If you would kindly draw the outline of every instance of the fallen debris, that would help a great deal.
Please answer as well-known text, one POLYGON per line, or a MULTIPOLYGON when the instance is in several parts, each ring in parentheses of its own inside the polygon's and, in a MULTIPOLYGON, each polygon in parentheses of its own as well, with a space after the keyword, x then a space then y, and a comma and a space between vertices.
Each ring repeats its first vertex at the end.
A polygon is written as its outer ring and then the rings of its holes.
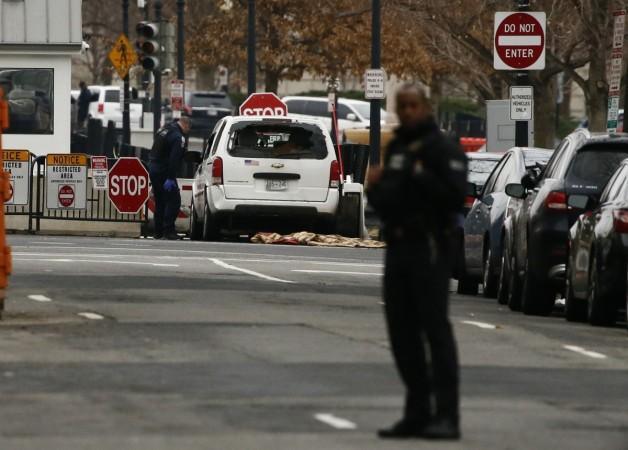
POLYGON ((251 242, 263 244, 298 245, 329 247, 364 248, 383 248, 386 246, 384 242, 370 239, 349 238, 338 235, 324 235, 307 232, 299 232, 287 235, 281 235, 277 233, 258 233, 251 238, 251 242))

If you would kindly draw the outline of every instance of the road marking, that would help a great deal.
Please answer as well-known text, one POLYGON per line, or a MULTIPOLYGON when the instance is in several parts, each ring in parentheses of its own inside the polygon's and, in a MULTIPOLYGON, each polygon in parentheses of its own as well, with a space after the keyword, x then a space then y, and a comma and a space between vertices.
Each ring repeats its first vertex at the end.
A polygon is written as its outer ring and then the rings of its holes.
POLYGON ((49 298, 43 295, 37 294, 33 294, 35 295, 28 295, 28 298, 31 300, 39 302, 51 302, 53 301, 49 298))
POLYGON ((461 323, 469 325, 475 326, 482 329, 497 329, 497 326, 489 323, 474 321, 461 321, 461 323))
POLYGON ((578 346, 568 345, 564 345, 563 348, 583 355, 591 358, 598 359, 605 359, 608 357, 607 356, 601 353, 590 351, 578 346))
POLYGON ((105 319, 105 317, 99 314, 88 312, 82 312, 77 314, 77 315, 91 320, 101 320, 105 319))
POLYGON ((44 258, 38 259, 18 258, 14 258, 14 261, 31 261, 46 262, 69 263, 95 263, 126 265, 139 265, 157 267, 180 267, 180 265, 176 264, 155 263, 139 262, 125 261, 103 260, 72 259, 66 258, 44 258))
POLYGON ((314 415, 315 418, 320 421, 337 429, 346 430, 353 430, 357 428, 356 424, 348 420, 326 413, 319 413, 314 415))
POLYGON ((291 272, 307 273, 316 274, 333 274, 344 275, 367 276, 376 276, 380 277, 384 275, 380 273, 356 272, 340 271, 318 270, 296 270, 296 269, 291 272))
POLYGON ((210 261, 217 265, 226 269, 237 271, 253 276, 264 279, 270 281, 293 284, 296 282, 281 279, 270 276, 265 275, 254 271, 242 268, 228 264, 216 258, 209 258, 210 261))

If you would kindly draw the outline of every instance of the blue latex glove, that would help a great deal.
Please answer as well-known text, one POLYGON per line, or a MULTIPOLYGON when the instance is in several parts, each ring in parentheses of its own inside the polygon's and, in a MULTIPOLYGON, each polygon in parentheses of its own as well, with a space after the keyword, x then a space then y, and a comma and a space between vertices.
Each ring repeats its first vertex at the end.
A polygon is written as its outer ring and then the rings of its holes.
POLYGON ((170 179, 168 179, 164 182, 163 187, 166 192, 173 192, 177 190, 177 184, 176 180, 170 179))

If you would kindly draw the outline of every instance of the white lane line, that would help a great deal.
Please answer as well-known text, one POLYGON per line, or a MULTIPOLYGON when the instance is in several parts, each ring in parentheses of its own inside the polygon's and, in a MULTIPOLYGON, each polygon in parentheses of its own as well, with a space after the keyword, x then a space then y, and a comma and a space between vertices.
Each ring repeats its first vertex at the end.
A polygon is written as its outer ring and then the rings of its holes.
POLYGON ((31 300, 39 302, 51 302, 53 301, 49 298, 43 295, 37 294, 33 294, 35 295, 28 295, 28 298, 31 300))
POLYGON ((564 345, 563 348, 580 354, 591 358, 598 359, 605 359, 608 357, 607 356, 601 353, 596 352, 587 350, 582 347, 570 345, 564 345))
POLYGON ((461 321, 461 323, 469 325, 475 326, 482 329, 497 329, 497 326, 489 323, 474 321, 461 321))
POLYGON ((295 269, 291 272, 307 273, 314 274, 332 274, 343 275, 366 276, 375 276, 380 277, 384 275, 380 273, 358 272, 339 271, 319 270, 299 270, 295 269))
POLYGON ((315 419, 326 424, 331 426, 337 429, 344 430, 352 430, 357 429, 357 425, 350 421, 333 415, 328 413, 319 413, 314 415, 315 419))
POLYGON ((219 259, 215 258, 209 258, 210 261, 217 265, 226 269, 237 271, 253 276, 270 281, 293 284, 296 282, 281 279, 266 275, 250 270, 231 265, 224 262, 219 259))
POLYGON ((87 319, 94 320, 103 320, 106 318, 105 317, 99 314, 88 312, 82 312, 77 314, 77 315, 83 317, 87 319))
POLYGON ((139 265, 157 267, 180 267, 180 265, 176 264, 153 263, 125 261, 103 260, 72 259, 66 258, 44 258, 38 259, 18 258, 14 258, 14 261, 34 261, 45 262, 68 263, 87 263, 106 264, 129 265, 139 265))

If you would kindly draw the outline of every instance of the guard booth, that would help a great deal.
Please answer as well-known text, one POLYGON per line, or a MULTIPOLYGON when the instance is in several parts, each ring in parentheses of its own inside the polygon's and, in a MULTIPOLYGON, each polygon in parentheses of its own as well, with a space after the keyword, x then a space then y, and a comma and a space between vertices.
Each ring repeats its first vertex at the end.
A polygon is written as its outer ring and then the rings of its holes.
POLYGON ((10 127, 4 134, 4 149, 26 149, 36 155, 70 152, 71 124, 71 57, 82 50, 82 27, 81 0, 0 0, 0 85, 5 91, 9 106, 10 127))

